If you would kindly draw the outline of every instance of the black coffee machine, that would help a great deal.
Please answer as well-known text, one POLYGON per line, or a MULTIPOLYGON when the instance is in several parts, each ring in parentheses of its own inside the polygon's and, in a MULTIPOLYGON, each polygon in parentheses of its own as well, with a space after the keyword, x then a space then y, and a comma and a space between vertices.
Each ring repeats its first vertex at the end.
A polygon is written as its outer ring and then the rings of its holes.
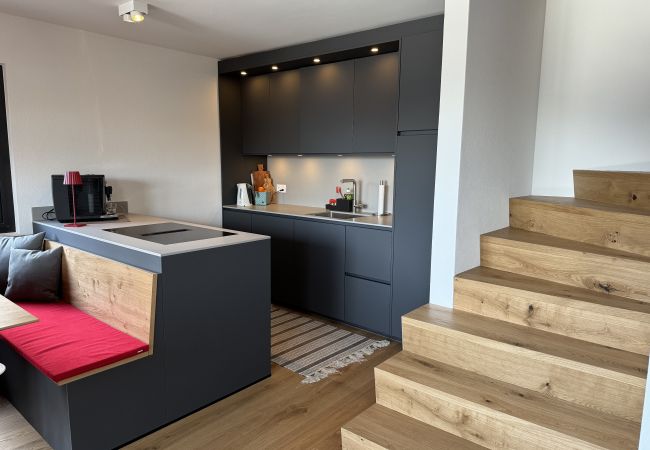
POLYGON ((114 220, 118 218, 117 214, 106 214, 106 207, 107 195, 109 201, 112 190, 111 186, 105 186, 105 175, 82 175, 82 185, 76 186, 63 185, 64 175, 52 175, 52 191, 54 210, 57 220, 63 223, 73 222, 73 207, 72 189, 75 189, 77 221, 91 221, 114 220))

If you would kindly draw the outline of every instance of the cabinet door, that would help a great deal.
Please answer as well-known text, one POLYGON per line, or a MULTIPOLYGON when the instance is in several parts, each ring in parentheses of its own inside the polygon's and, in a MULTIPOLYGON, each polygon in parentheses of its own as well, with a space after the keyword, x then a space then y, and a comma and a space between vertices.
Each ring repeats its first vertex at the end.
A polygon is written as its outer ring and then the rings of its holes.
POLYGON ((262 75, 243 79, 242 84, 242 151, 244 154, 259 155, 264 155, 269 153, 268 149, 269 139, 269 75, 262 75))
POLYGON ((355 60, 354 109, 354 152, 359 153, 394 153, 395 149, 397 132, 398 89, 399 81, 399 53, 390 53, 382 55, 368 57, 355 60))
POLYGON ((251 213, 235 211, 227 209, 223 209, 223 228, 246 232, 251 232, 251 213))
POLYGON ((380 283, 349 276, 346 276, 345 283, 345 321, 357 326, 386 335, 388 335, 390 327, 390 319, 391 285, 380 283))
POLYGON ((344 153, 349 153, 353 151, 353 101, 354 79, 354 60, 309 67, 301 69, 300 110, 300 141, 301 153, 331 154, 344 153))
POLYGON ((399 131, 416 130, 431 130, 438 129, 438 121, 442 57, 442 29, 425 33, 403 37, 401 45, 401 66, 400 70, 399 131))
POLYGON ((300 154, 300 70, 290 70, 269 75, 270 85, 269 113, 268 117, 269 125, 269 154, 300 154))
POLYGON ((401 316, 408 312, 429 301, 432 230, 437 136, 432 134, 403 136, 398 137, 395 167, 395 193, 394 202, 395 206, 393 228, 393 299, 391 323, 391 335, 401 339, 401 316))
POLYGON ((295 274, 293 263, 293 247, 294 219, 256 214, 252 214, 252 232, 256 234, 266 235, 271 237, 271 297, 273 303, 282 304, 292 306, 295 304, 294 288, 295 274))
POLYGON ((294 231, 294 243, 296 278, 296 292, 298 296, 297 304, 303 308, 339 320, 344 320, 345 226, 321 222, 296 220, 294 231))
POLYGON ((372 229, 352 226, 346 227, 346 273, 352 275, 390 283, 392 273, 392 233, 389 231, 372 229))

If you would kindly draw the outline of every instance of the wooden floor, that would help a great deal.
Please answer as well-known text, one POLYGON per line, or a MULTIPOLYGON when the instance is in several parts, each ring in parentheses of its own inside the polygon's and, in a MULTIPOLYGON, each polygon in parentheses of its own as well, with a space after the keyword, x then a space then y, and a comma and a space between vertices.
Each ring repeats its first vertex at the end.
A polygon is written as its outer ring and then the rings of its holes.
MULTIPOLYGON (((339 373, 314 384, 301 384, 302 377, 273 363, 271 377, 257 384, 168 426, 127 446, 128 449, 341 449, 340 430, 341 426, 373 404, 375 400, 373 368, 401 350, 401 346, 395 342, 388 347, 378 350, 363 363, 350 365, 339 373)), ((6 400, 0 398, 0 449, 50 449, 34 430, 6 400)))
POLYGON ((0 449, 7 449, 38 450, 50 450, 50 447, 31 426, 16 410, 6 399, 0 397, 0 449))

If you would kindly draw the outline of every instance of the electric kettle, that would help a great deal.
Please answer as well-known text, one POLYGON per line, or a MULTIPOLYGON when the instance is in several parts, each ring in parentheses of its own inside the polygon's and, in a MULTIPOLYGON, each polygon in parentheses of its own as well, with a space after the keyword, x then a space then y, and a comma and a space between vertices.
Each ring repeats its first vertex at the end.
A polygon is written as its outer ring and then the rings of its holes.
POLYGON ((252 189, 251 185, 247 183, 237 183, 237 206, 251 206, 251 201, 248 192, 249 187, 252 189))

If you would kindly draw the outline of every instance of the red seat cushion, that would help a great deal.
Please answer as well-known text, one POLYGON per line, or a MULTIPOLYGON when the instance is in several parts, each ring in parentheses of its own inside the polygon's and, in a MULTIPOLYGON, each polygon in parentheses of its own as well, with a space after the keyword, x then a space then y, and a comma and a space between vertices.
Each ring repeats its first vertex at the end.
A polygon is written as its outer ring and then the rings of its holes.
POLYGON ((100 321, 69 304, 63 303, 16 303, 38 318, 38 322, 0 331, 0 335, 21 355, 50 378, 56 382, 99 368, 136 355, 149 350, 149 345, 122 332, 100 321))

